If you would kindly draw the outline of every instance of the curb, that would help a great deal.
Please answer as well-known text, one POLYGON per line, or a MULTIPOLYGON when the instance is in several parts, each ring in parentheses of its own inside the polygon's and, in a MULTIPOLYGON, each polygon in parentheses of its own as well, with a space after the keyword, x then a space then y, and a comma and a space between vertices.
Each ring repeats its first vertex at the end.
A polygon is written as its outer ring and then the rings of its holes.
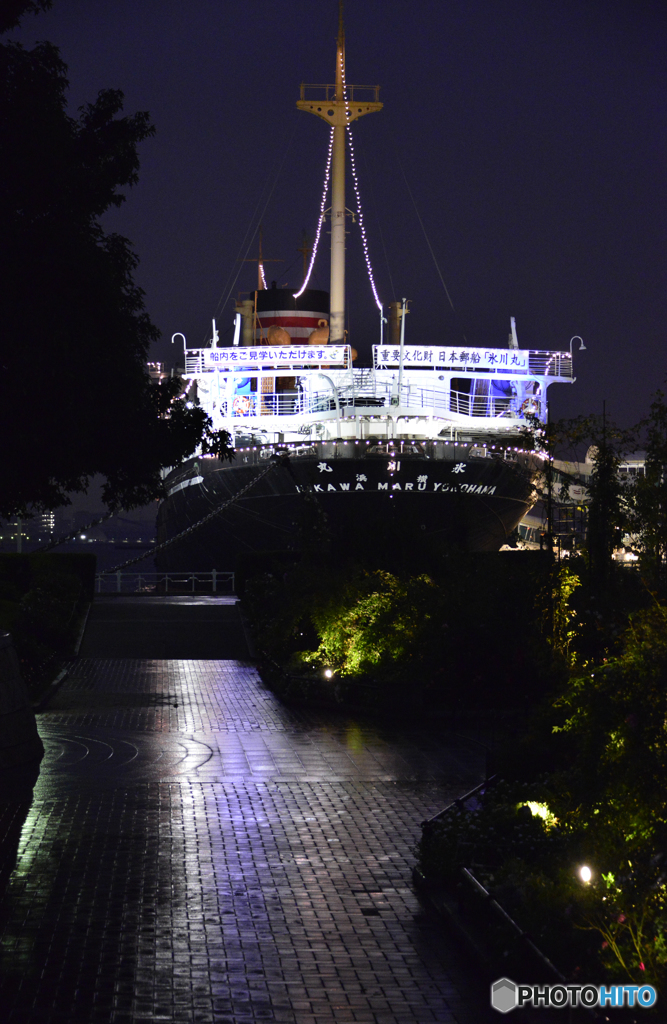
MULTIPOLYGON (((484 980, 489 986, 499 978, 505 976, 506 969, 503 964, 488 954, 481 948, 473 931, 465 926, 455 908, 447 899, 446 891, 443 887, 431 885, 418 867, 414 867, 412 872, 413 882, 421 901, 434 911, 450 932, 453 937, 458 940, 474 960, 484 980)), ((592 1024, 603 1019, 592 1010, 578 1008, 567 1010, 563 1024, 585 1023, 592 1024)), ((527 1024, 539 1024, 544 1021, 544 1011, 533 1007, 522 1007, 513 1012, 513 1020, 527 1024)), ((623 1019, 619 1018, 619 1024, 627 1024, 627 1018, 623 1019)))
POLYGON ((469 930, 465 927, 456 913, 447 903, 442 890, 429 884, 427 880, 419 868, 415 866, 412 872, 413 883, 420 897, 439 917, 462 943, 473 957, 483 972, 485 978, 489 983, 493 980, 494 970, 490 957, 482 950, 469 930))
POLYGON ((250 626, 244 613, 241 600, 237 597, 237 605, 243 632, 250 659, 256 662, 261 659, 256 649, 250 626))
POLYGON ((64 667, 52 682, 47 690, 38 701, 32 704, 33 713, 38 713, 44 710, 50 701, 55 695, 69 673, 69 667, 64 667))
POLYGON ((44 710, 50 701, 56 694, 68 675, 72 660, 78 657, 80 648, 82 643, 88 619, 93 603, 89 601, 77 637, 74 647, 73 657, 68 660, 68 664, 62 668, 40 699, 32 704, 33 712, 38 713, 44 710))
POLYGON ((82 643, 88 619, 92 606, 92 601, 89 601, 86 609, 82 624, 80 628, 74 648, 74 657, 78 657, 80 648, 82 643))

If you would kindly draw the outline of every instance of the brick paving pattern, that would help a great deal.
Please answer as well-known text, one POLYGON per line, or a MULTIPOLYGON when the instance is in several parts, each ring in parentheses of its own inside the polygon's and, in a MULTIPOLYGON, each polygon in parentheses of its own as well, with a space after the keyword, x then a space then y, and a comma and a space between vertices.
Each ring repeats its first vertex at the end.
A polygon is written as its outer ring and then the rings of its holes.
POLYGON ((18 777, 1 779, 0 822, 0 1020, 5 1024, 120 1024, 149 1021, 215 1024, 358 1022, 365 1024, 481 1024, 491 1019, 486 989, 468 971, 438 921, 421 907, 410 882, 419 822, 481 779, 480 750, 455 737, 368 723, 333 713, 287 710, 261 683, 252 664, 238 660, 158 660, 81 658, 37 724, 47 750, 32 797, 18 777))

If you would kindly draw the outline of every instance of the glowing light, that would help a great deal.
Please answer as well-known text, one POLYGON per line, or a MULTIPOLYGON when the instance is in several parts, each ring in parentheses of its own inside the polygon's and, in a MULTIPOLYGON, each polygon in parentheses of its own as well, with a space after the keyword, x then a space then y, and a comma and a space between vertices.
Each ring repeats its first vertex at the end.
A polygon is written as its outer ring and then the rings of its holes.
POLYGON ((259 267, 261 278, 264 290, 266 290, 267 286, 263 263, 259 262, 259 267))
POLYGON ((361 204, 360 193, 356 169, 352 134, 350 126, 347 124, 347 131, 349 140, 350 154, 350 161, 352 170, 355 193, 357 202, 357 211, 365 260, 372 290, 377 307, 381 312, 383 307, 378 295, 372 267, 370 257, 366 232, 361 204))
POLYGON ((547 828, 553 827, 557 822, 556 818, 549 808, 547 804, 534 801, 528 801, 519 805, 519 807, 526 806, 534 817, 539 817, 544 823, 547 828))
POLYGON ((312 271, 317 253, 318 246, 325 215, 326 199, 328 193, 330 177, 333 148, 334 132, 334 128, 331 126, 328 155, 325 172, 325 176, 318 224, 309 266, 304 282, 300 290, 292 296, 296 299, 301 296, 307 287, 312 271))
POLYGON ((370 282, 376 304, 381 313, 383 307, 378 295, 371 264, 360 196, 360 192, 356 168, 353 140, 350 124, 350 112, 345 79, 345 68, 341 56, 342 75, 344 94, 346 105, 346 129, 349 141, 350 161, 357 204, 357 211, 364 255, 370 282))
POLYGON ((333 675, 333 671, 331 669, 327 668, 326 670, 325 668, 324 674, 325 678, 330 679, 331 679, 333 675))
POLYGON ((579 868, 579 875, 582 881, 586 884, 590 883, 592 876, 592 872, 589 866, 584 865, 579 868))

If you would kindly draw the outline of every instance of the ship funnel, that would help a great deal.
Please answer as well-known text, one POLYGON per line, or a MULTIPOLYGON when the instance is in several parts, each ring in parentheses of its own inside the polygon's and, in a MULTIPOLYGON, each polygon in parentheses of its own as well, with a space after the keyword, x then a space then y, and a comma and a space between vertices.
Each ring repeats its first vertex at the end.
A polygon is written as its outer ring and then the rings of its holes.
POLYGON ((254 304, 252 300, 249 299, 236 302, 236 312, 241 314, 242 320, 242 337, 241 344, 245 347, 253 346, 254 326, 254 304))
POLYGON ((401 303, 397 301, 389 303, 389 342, 391 346, 396 347, 400 346, 401 303))

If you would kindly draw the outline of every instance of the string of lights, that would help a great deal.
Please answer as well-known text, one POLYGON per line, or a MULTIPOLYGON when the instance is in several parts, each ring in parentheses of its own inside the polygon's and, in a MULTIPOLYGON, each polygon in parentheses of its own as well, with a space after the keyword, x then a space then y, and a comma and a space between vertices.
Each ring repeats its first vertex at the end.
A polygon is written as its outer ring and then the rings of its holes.
POLYGON ((264 290, 266 290, 267 286, 263 263, 259 263, 260 272, 262 283, 264 290))
POLYGON ((354 186, 357 203, 357 212, 359 223, 365 260, 369 278, 375 301, 378 308, 381 312, 383 307, 378 295, 371 263, 366 232, 361 204, 360 194, 355 162, 351 127, 347 125, 350 153, 350 161, 352 170, 354 186))
POLYGON ((328 192, 331 170, 334 134, 334 128, 331 126, 329 145, 319 219, 308 270, 303 284, 300 290, 293 296, 295 299, 301 296, 307 287, 312 271, 317 253, 323 223, 325 218, 326 200, 328 192))
POLYGON ((343 86, 343 93, 346 104, 346 127, 349 143, 350 159, 357 205, 357 211, 364 254, 369 279, 377 307, 382 312, 382 304, 378 295, 371 263, 361 203, 359 184, 357 175, 353 139, 350 124, 350 113, 345 76, 345 65, 341 53, 341 66, 343 86))

